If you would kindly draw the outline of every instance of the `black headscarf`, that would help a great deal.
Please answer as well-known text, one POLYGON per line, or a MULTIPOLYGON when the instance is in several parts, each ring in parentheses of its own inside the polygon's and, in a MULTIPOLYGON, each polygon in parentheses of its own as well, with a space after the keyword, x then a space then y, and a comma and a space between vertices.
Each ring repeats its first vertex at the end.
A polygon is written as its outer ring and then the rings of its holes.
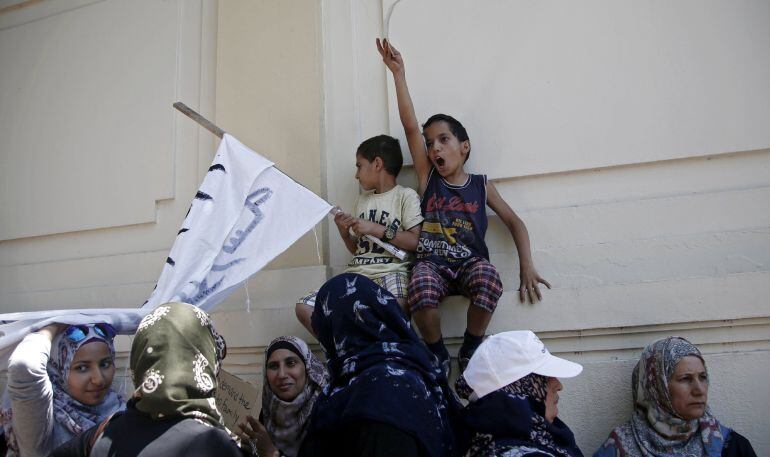
MULTIPOLYGON (((514 450, 520 452, 514 455, 544 454, 556 456, 583 457, 582 453, 577 446, 572 431, 557 417, 551 423, 545 419, 545 400, 547 393, 548 377, 532 373, 471 403, 463 411, 463 421, 468 428, 476 433, 472 441, 470 457, 492 457, 502 455, 514 450)), ((471 390, 461 376, 456 385, 457 390, 461 397, 470 397, 471 390)))
POLYGON ((386 423, 412 435, 421 445, 426 455, 433 457, 453 456, 455 448, 449 420, 449 410, 456 407, 456 401, 432 355, 411 328, 409 322, 394 297, 366 277, 347 273, 331 279, 319 290, 312 320, 314 330, 327 355, 330 383, 316 402, 311 427, 314 433, 334 431, 357 419, 365 419, 386 423))

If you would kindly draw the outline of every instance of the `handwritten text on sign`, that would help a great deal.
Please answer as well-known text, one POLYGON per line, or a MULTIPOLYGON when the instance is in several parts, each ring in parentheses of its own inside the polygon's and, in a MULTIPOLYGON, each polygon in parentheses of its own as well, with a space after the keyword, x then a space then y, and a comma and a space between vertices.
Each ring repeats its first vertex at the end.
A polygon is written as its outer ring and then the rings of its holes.
POLYGON ((225 425, 231 430, 238 430, 237 424, 244 422, 247 414, 257 418, 259 414, 259 410, 257 409, 258 390, 249 383, 242 380, 224 370, 220 370, 218 377, 218 386, 216 398, 217 407, 222 415, 225 425))

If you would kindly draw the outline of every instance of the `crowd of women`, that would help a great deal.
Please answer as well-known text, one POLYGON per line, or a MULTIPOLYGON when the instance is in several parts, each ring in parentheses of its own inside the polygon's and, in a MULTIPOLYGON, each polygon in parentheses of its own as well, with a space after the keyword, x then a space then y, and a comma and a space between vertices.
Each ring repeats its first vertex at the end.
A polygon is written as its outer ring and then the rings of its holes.
MULTIPOLYGON (((289 336, 277 338, 266 348, 261 412, 258 418, 249 417, 237 430, 227 430, 216 405, 217 374, 227 351, 225 340, 217 333, 207 313, 184 303, 163 304, 142 320, 131 346, 130 369, 135 390, 127 402, 111 387, 115 371, 114 329, 102 323, 80 326, 51 325, 27 336, 17 347, 10 360, 1 416, 8 456, 145 456, 168 455, 201 456, 239 455, 280 456, 582 456, 569 427, 558 416, 559 378, 578 376, 583 367, 552 355, 532 331, 505 332, 486 338, 452 388, 433 355, 418 338, 396 300, 368 278, 358 277, 352 288, 349 273, 331 279, 320 289, 311 324, 324 352, 326 363, 322 363, 302 340, 289 336)), ((632 375, 633 413, 628 422, 615 428, 594 456, 755 456, 749 441, 714 418, 708 406, 709 376, 700 350, 683 338, 669 337, 646 346, 632 375)))

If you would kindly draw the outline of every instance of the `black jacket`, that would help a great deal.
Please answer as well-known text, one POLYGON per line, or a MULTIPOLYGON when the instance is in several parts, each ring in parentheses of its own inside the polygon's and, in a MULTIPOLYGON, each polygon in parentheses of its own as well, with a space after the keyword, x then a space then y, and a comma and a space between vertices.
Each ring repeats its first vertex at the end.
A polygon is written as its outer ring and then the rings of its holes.
POLYGON ((94 438, 98 433, 98 426, 88 430, 53 451, 51 457, 103 457, 114 456, 127 457, 178 456, 217 457, 242 457, 241 451, 224 429, 211 427, 189 418, 170 418, 166 420, 157 421, 137 410, 129 403, 125 412, 114 415, 103 429, 103 433, 94 442, 94 438))

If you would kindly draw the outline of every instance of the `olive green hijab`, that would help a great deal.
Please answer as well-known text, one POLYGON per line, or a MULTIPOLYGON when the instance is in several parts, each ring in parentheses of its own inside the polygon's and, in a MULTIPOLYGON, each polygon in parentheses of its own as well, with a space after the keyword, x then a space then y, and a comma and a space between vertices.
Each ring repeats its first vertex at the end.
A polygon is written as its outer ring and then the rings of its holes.
POLYGON ((225 427, 215 403, 219 366, 226 353, 225 341, 215 330, 210 318, 203 310, 185 303, 167 303, 160 306, 144 317, 139 326, 131 348, 130 367, 135 388, 132 401, 137 409, 149 415, 155 420, 181 416, 195 419, 206 425, 217 427, 225 427))

